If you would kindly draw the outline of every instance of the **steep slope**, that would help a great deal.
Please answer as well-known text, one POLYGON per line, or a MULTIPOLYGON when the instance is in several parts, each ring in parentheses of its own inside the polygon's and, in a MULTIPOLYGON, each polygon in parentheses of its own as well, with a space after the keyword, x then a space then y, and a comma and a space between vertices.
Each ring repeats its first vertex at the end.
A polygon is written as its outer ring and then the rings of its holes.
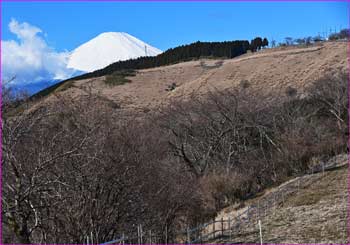
MULTIPOLYGON (((291 180, 277 187, 266 191, 260 196, 252 200, 247 200, 246 205, 257 205, 261 208, 259 213, 251 213, 250 219, 240 220, 239 225, 233 225, 231 233, 225 231, 224 236, 219 237, 211 242, 220 243, 259 243, 260 239, 258 221, 260 218, 262 226, 262 239, 264 243, 285 243, 289 244, 296 243, 345 243, 349 242, 347 234, 348 224, 348 178, 349 174, 348 163, 348 158, 346 154, 336 156, 331 164, 338 167, 331 168, 327 171, 314 174, 301 176, 291 180)), ((229 207, 220 212, 216 220, 221 220, 221 218, 234 220, 241 213, 247 210, 247 208, 238 209, 234 207, 229 207)), ((215 229, 221 230, 220 223, 215 229)), ((228 229, 227 224, 224 224, 224 230, 228 229)), ((213 229, 209 226, 208 231, 213 229)))
POLYGON ((154 56, 160 54, 162 51, 124 32, 105 32, 76 48, 70 56, 67 67, 82 71, 89 72, 100 69, 108 65, 117 61, 126 60, 143 56, 154 56))

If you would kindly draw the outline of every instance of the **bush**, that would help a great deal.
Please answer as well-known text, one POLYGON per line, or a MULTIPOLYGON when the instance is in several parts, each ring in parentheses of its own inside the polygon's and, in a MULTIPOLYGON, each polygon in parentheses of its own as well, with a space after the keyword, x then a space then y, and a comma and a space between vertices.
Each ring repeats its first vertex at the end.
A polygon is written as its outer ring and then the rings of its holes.
POLYGON ((175 90, 177 86, 177 84, 176 83, 172 83, 171 86, 170 84, 166 90, 167 91, 169 92, 175 90))
POLYGON ((342 39, 349 39, 350 35, 350 30, 348 29, 345 29, 341 30, 341 31, 337 33, 333 33, 329 36, 329 40, 333 40, 331 41, 342 39))
POLYGON ((204 194, 208 197, 207 201, 209 202, 216 212, 227 206, 234 204, 239 203, 246 198, 246 193, 251 193, 253 190, 252 181, 248 179, 248 176, 244 175, 238 173, 233 171, 227 172, 224 170, 218 170, 218 172, 212 172, 207 175, 202 177, 200 181, 201 185, 201 189, 204 194))
POLYGON ((289 97, 295 97, 297 94, 297 89, 296 89, 292 87, 288 86, 286 89, 286 95, 289 97))
POLYGON ((106 76, 105 83, 111 86, 123 85, 124 84, 132 82, 130 81, 132 80, 125 78, 128 77, 135 76, 136 74, 134 70, 123 70, 119 71, 116 71, 111 74, 106 76))
POLYGON ((241 80, 240 83, 240 88, 244 90, 245 89, 249 88, 250 86, 250 82, 247 80, 241 80))

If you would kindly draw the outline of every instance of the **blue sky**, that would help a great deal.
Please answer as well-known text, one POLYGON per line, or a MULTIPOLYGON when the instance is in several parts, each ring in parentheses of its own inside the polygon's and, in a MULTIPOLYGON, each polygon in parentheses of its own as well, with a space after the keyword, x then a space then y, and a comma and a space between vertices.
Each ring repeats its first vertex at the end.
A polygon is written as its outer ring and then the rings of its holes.
POLYGON ((241 39, 251 39, 256 36, 260 36, 281 41, 288 36, 295 37, 314 36, 333 29, 346 28, 348 24, 348 8, 346 2, 2 2, 2 19, 1 23, 2 33, 1 40, 17 42, 20 47, 21 38, 16 31, 9 29, 9 25, 14 19, 17 23, 11 23, 19 30, 31 27, 39 28, 35 35, 46 45, 45 49, 58 56, 61 62, 63 59, 60 52, 69 51, 99 34, 108 31, 119 31, 126 32, 162 50, 196 41, 219 41, 241 39), (24 21, 28 25, 23 25, 24 21))
POLYGON ((326 30, 347 26, 347 2, 265 2, 261 3, 251 2, 140 2, 3 2, 2 25, 3 35, 2 39, 11 39, 15 36, 8 30, 7 26, 12 17, 21 22, 27 22, 40 28, 46 34, 47 42, 58 50, 70 50, 82 43, 105 31, 123 31, 135 36, 163 50, 179 45, 196 41, 218 41, 236 39, 251 39, 259 35, 280 40, 287 36, 296 37, 310 35, 315 35, 326 30))

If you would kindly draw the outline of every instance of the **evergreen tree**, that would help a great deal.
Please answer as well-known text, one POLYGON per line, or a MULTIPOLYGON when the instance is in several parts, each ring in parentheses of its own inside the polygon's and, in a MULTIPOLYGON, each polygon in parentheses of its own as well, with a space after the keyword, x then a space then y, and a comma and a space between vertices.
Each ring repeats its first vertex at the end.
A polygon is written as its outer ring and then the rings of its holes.
POLYGON ((269 44, 268 40, 266 39, 268 38, 264 38, 262 42, 262 47, 267 47, 269 44))
POLYGON ((263 42, 261 37, 257 37, 251 41, 250 48, 252 52, 254 52, 261 49, 262 45, 263 42))

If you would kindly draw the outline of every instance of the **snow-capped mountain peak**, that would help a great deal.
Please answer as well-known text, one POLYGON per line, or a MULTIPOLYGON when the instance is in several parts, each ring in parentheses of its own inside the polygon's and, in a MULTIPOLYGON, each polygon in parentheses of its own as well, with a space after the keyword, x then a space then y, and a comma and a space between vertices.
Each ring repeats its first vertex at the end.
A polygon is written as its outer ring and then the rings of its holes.
POLYGON ((105 32, 76 48, 71 54, 68 62, 67 67, 82 71, 89 72, 103 68, 115 62, 143 56, 154 56, 160 54, 162 51, 124 32, 105 32))

